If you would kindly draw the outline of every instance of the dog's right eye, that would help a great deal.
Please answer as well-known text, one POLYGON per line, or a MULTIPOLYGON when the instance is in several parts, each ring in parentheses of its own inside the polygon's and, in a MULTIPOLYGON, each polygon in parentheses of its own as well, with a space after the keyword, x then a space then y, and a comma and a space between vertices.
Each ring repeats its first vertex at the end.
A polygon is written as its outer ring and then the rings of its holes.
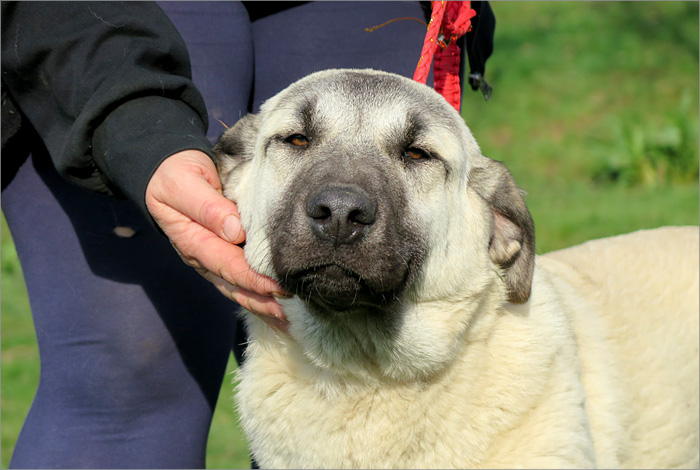
POLYGON ((403 160, 408 163, 415 162, 431 160, 432 156, 424 150, 412 147, 405 150, 402 155, 403 160))
POLYGON ((309 139, 305 136, 301 134, 293 134, 285 139, 285 142, 289 143, 295 146, 302 147, 306 147, 309 143, 309 139))

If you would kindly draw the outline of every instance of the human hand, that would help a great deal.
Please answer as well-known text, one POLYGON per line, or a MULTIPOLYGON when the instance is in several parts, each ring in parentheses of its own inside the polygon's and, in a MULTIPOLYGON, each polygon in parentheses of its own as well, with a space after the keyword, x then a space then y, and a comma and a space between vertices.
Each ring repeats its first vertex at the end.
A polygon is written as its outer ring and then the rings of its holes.
POLYGON ((211 282, 226 296, 260 317, 273 327, 286 331, 287 323, 285 315, 274 297, 283 297, 287 295, 275 281, 254 271, 245 260, 243 249, 238 245, 246 239, 235 203, 225 198, 222 193, 222 187, 214 163, 205 153, 195 150, 186 150, 170 156, 158 167, 148 184, 146 192, 146 204, 149 211, 185 263, 195 268, 198 273, 211 282))

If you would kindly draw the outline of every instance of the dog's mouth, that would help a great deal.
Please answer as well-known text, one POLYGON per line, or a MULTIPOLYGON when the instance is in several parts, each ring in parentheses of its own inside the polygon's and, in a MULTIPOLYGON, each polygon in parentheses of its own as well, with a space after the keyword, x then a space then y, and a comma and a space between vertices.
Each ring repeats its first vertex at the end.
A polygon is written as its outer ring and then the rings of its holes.
POLYGON ((337 263, 328 263, 302 269, 285 276, 281 283, 286 290, 295 294, 316 311, 341 313, 357 309, 383 308, 398 298, 399 291, 403 288, 405 282, 401 282, 398 289, 394 287, 386 289, 374 280, 366 278, 352 269, 337 263))

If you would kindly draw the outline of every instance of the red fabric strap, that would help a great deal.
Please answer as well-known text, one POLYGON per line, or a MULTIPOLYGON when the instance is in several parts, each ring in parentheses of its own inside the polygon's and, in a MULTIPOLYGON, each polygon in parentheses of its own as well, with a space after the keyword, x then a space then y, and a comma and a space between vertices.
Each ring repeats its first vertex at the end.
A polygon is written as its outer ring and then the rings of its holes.
POLYGON ((472 10, 469 1, 431 1, 432 12, 420 58, 413 79, 422 83, 426 83, 433 57, 435 61, 433 69, 434 87, 458 112, 460 110, 461 98, 459 75, 460 53, 456 40, 468 32, 471 27, 471 18, 475 16, 476 12, 472 10))

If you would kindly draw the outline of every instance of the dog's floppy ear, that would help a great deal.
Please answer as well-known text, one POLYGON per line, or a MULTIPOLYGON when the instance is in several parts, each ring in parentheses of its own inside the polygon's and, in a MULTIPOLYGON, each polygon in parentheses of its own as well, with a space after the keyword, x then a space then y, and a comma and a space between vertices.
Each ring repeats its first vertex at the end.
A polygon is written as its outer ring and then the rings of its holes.
POLYGON ((513 303, 524 303, 529 299, 534 267, 535 245, 534 223, 523 199, 521 191, 504 165, 497 161, 481 156, 471 171, 469 184, 487 203, 492 212, 491 231, 491 238, 489 242, 489 253, 492 260, 504 269, 505 282, 508 289, 508 300, 513 303))
POLYGON ((257 120, 257 115, 253 114, 248 114, 241 119, 232 127, 226 130, 212 150, 217 164, 220 178, 225 187, 236 185, 238 179, 237 175, 244 169, 253 158, 256 139, 258 131, 257 120))

